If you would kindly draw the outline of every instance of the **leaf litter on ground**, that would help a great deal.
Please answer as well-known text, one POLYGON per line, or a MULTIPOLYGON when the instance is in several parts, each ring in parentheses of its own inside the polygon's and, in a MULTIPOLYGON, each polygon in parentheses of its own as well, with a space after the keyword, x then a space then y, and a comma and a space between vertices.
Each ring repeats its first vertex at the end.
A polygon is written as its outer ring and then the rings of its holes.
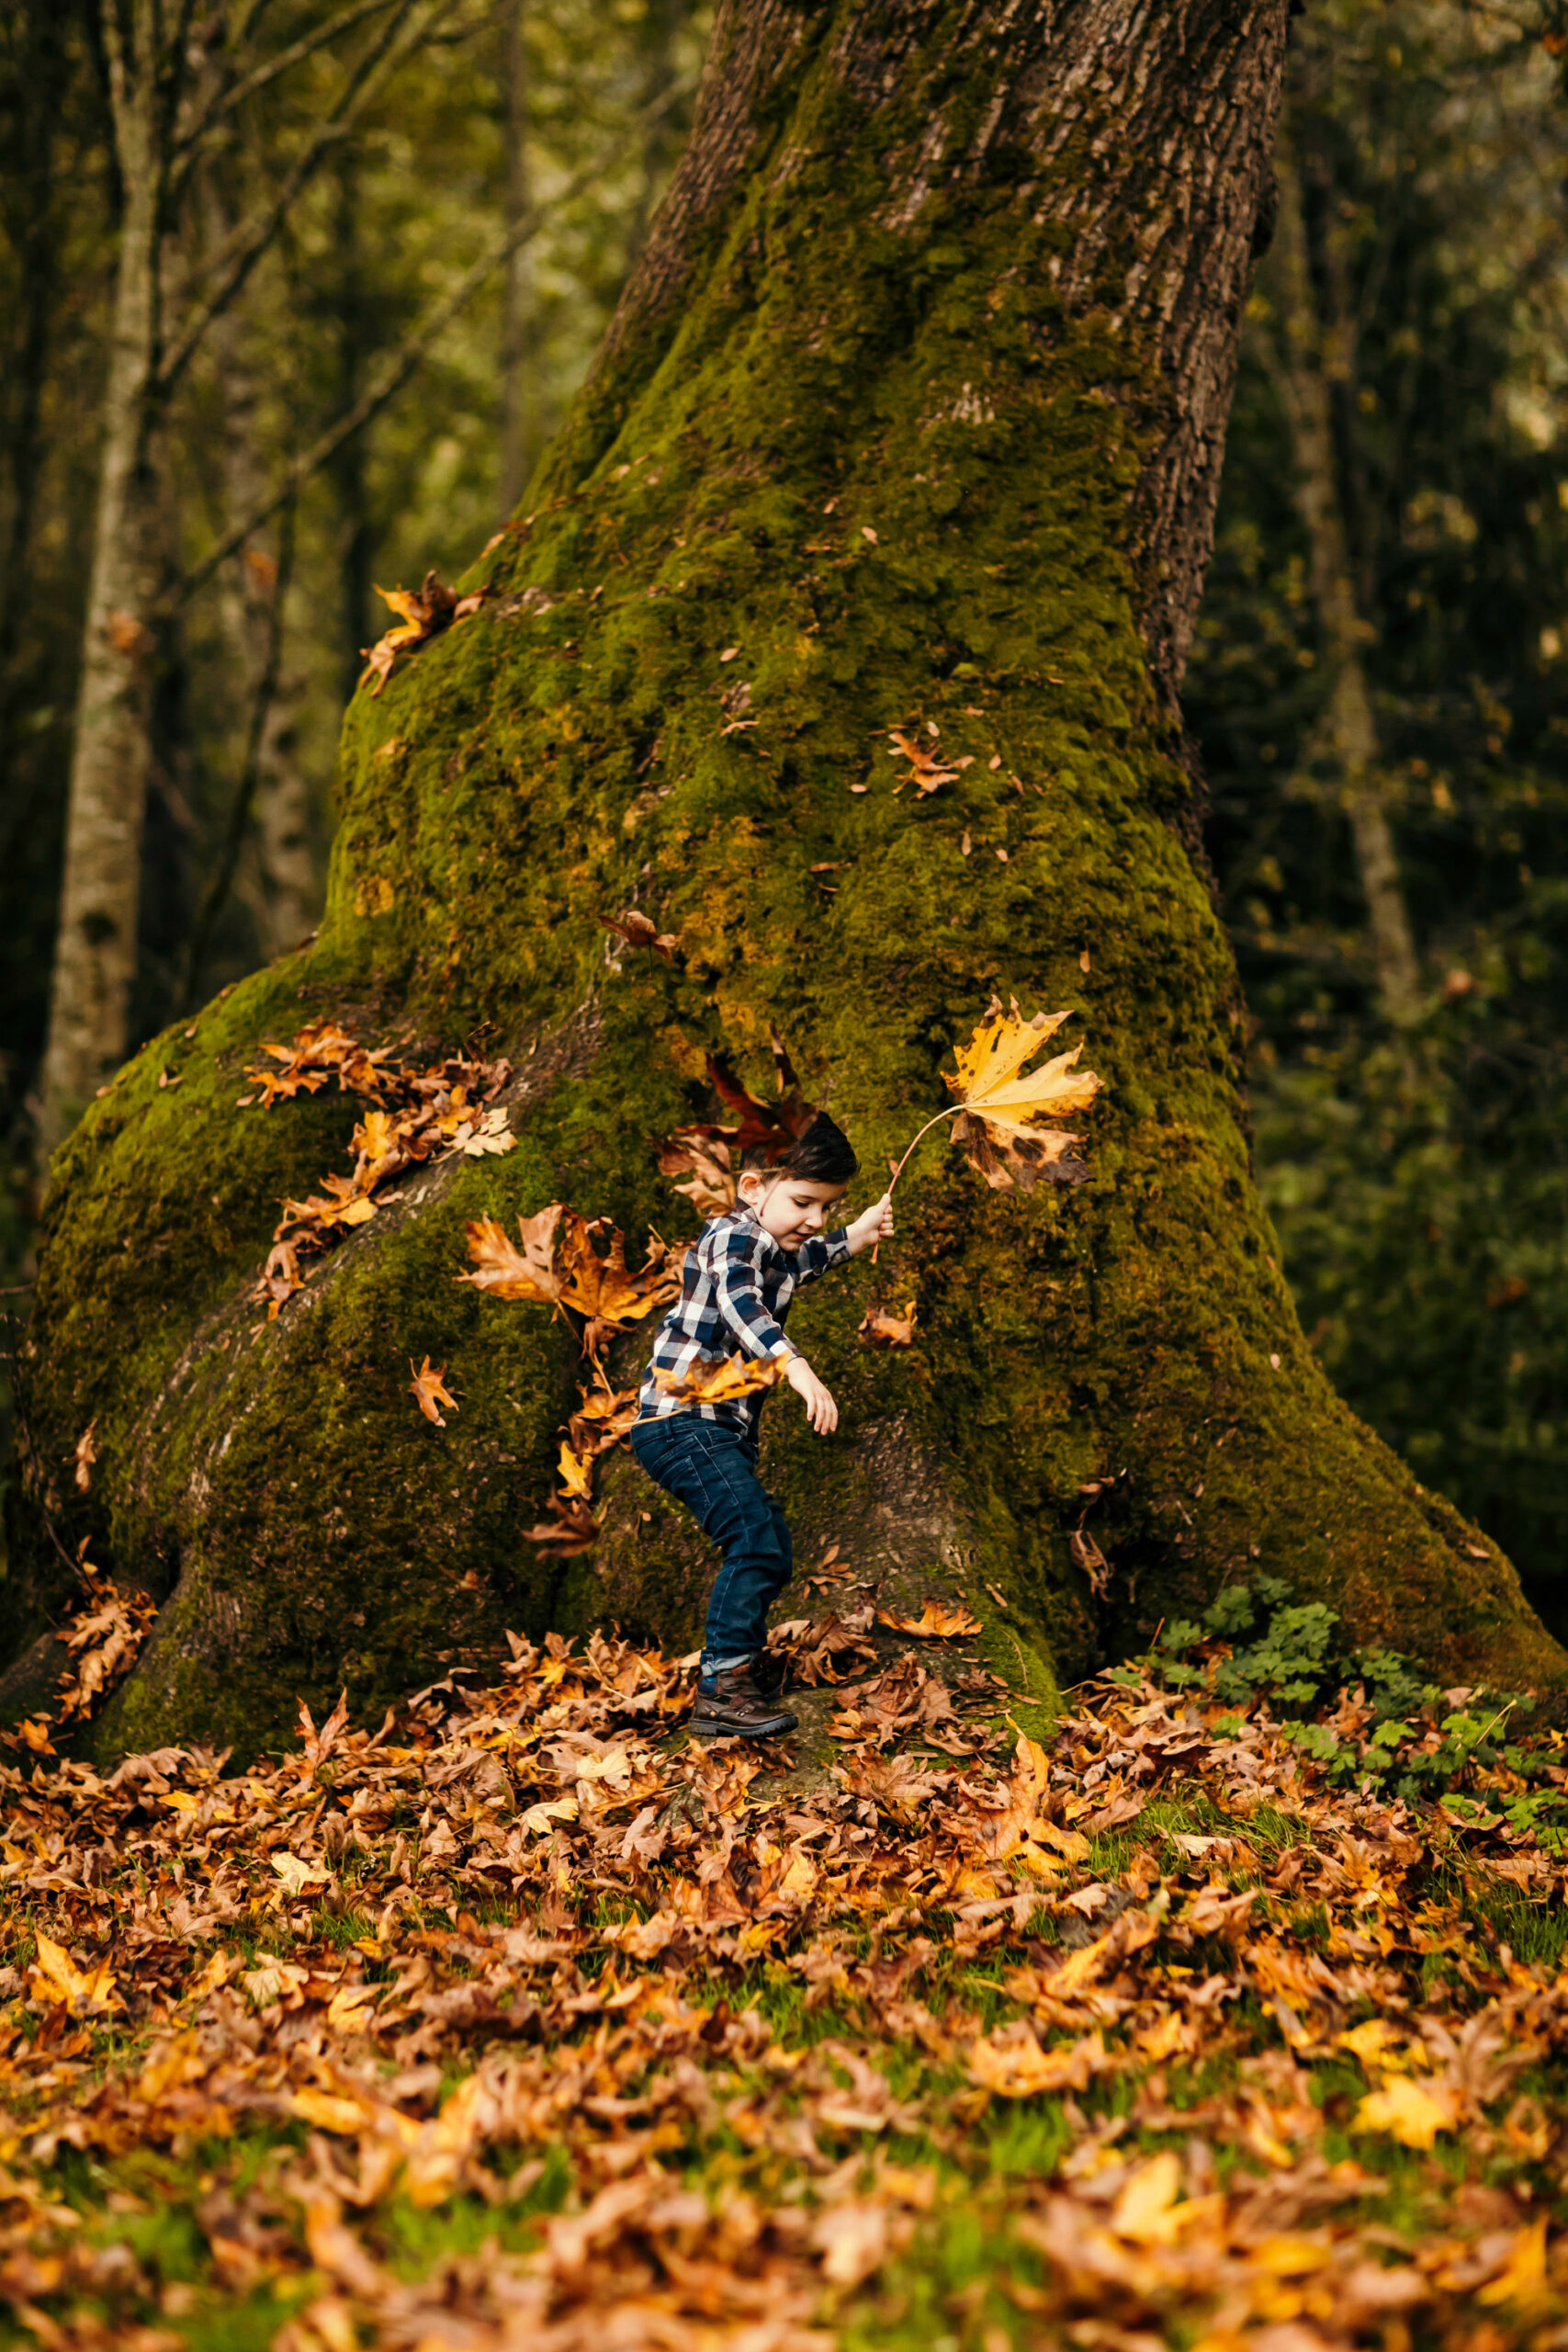
MULTIPOLYGON (((716 2346, 749 2352, 903 2341, 1299 2352, 1357 2344, 1553 2347, 1568 2340, 1568 2256, 1556 2223, 1568 2145, 1561 1735, 1465 1750, 1463 1792, 1397 1788, 1472 1694, 1435 1693, 1360 1678, 1319 1690, 1315 1723, 1369 1760, 1358 1781, 1304 1745, 1267 1689, 1235 1687, 1244 1640, 1189 1627, 1173 1684, 1159 1658, 1100 1678, 1041 1740, 1016 1727, 996 1678, 947 1651, 874 1655, 866 1623, 787 1629, 805 1678, 835 1684, 827 1769, 791 1774, 792 1747, 682 1744, 694 1665, 608 1635, 522 1641, 493 1678, 454 1673, 370 1728, 301 1708, 297 1746, 239 1769, 223 1754, 168 1747, 100 1770, 16 1742, 4 1778, 6 1946, 0 1967, 0 2284, 18 2342, 141 2347, 271 2340, 283 2352, 716 2346), (190 2253, 173 2262, 158 2232, 177 2207, 190 2253)), ((1269 1652, 1288 1678, 1301 1651, 1300 1626, 1269 1652)))

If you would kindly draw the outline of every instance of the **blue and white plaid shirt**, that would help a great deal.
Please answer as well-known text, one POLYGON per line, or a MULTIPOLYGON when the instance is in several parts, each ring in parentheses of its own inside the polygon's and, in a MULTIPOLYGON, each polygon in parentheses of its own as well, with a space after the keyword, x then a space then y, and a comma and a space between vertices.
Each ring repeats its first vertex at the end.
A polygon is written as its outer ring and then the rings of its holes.
POLYGON ((717 1365, 739 1353, 758 1359, 795 1354, 782 1329, 795 1292, 849 1257, 849 1235, 844 1227, 808 1239, 797 1252, 787 1252, 769 1236, 750 1209, 739 1206, 712 1220, 683 1260, 682 1295, 660 1325, 639 1395, 639 1421, 691 1411, 755 1439, 764 1391, 725 1403, 688 1402, 667 1394, 660 1375, 679 1382, 695 1368, 717 1365))

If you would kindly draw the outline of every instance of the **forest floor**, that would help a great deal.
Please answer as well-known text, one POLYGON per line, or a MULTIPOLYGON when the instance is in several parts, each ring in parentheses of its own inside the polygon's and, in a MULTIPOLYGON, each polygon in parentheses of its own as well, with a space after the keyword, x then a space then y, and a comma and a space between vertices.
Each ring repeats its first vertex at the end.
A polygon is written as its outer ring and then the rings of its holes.
POLYGON ((907 1657, 836 1691, 829 1771, 784 1778, 779 1751, 684 1744, 689 1668, 611 1639, 523 1645, 494 1689, 439 1685, 373 1732, 336 1715, 287 1755, 236 1771, 200 1751, 158 1750, 102 1777, 31 1730, 6 1770, 0 2006, 0 2342, 56 2347, 570 2352, 829 2352, 832 2345, 993 2352, 1034 2344, 1215 2352, 1568 2346, 1568 2016, 1559 1733, 1510 1746, 1469 1694, 1342 1680, 1292 1721, 1275 1643, 1273 1694, 1237 1690, 1237 1648, 1184 1628, 1196 1666, 1150 1660, 1088 1685, 1041 1744, 1016 1729, 989 1675, 907 1657))

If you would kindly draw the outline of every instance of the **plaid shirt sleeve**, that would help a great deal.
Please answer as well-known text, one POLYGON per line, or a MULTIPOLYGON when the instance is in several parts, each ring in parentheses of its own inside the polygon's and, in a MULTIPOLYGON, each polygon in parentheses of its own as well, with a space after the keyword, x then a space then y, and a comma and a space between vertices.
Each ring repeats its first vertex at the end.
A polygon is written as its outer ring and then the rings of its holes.
POLYGON ((843 1262, 849 1256, 848 1229, 841 1227, 807 1240, 795 1255, 791 1262, 797 1287, 816 1279, 835 1265, 843 1262))
POLYGON ((760 1279, 760 1253, 763 1236, 742 1226, 727 1226, 716 1238, 718 1244, 708 1258, 707 1269, 714 1286, 714 1303, 722 1320, 746 1354, 760 1359, 795 1352, 766 1304, 760 1279))

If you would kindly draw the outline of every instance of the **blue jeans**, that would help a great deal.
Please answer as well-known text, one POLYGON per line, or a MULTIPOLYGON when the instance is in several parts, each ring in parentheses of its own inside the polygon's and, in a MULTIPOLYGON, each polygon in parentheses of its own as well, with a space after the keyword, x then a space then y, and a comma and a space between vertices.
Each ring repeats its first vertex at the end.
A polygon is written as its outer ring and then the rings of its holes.
POLYGON ((728 1425, 686 1411, 635 1424, 628 1439, 634 1454, 656 1484, 690 1509, 701 1528, 719 1547, 721 1558, 707 1612, 701 1671, 705 1679, 765 1647, 769 1608, 792 1574, 793 1546, 784 1512, 757 1478, 757 1444, 728 1425))

